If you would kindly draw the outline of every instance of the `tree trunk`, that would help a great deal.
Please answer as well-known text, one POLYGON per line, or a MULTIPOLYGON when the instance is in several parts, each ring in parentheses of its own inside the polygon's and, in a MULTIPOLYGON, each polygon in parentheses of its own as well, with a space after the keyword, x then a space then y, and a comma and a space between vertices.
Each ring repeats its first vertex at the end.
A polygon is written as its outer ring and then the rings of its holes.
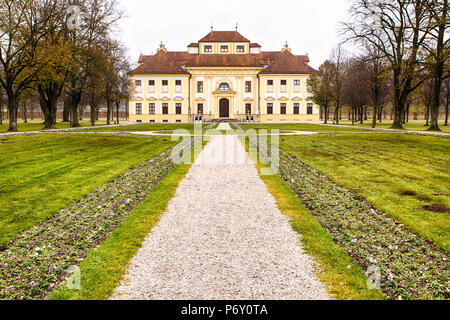
POLYGON ((70 108, 70 99, 71 99, 69 95, 67 95, 64 100, 63 117, 63 122, 70 122, 70 113, 71 115, 70 108))
POLYGON ((446 108, 445 118, 445 122, 444 126, 448 126, 449 109, 449 102, 447 99, 446 108))
POLYGON ((402 124, 404 115, 405 105, 405 101, 400 94, 399 90, 395 89, 394 90, 394 118, 393 122, 392 129, 404 129, 402 124))
POLYGON ((120 124, 120 101, 116 101, 116 115, 117 119, 116 124, 120 124))
POLYGON ((42 111, 44 114, 44 129, 56 129, 57 115, 57 103, 58 99, 62 92, 62 88, 56 83, 52 83, 45 86, 41 85, 38 85, 38 90, 40 97, 40 104, 42 111))
POLYGON ((9 97, 8 98, 8 107, 9 125, 8 132, 18 132, 17 125, 17 120, 18 102, 18 98, 13 96, 9 97))
POLYGON ((328 108, 329 110, 328 106, 323 107, 325 108, 325 113, 324 117, 325 115, 325 119, 324 123, 327 124, 328 122, 328 112, 329 112, 328 108))
POLYGON ((24 123, 28 123, 27 118, 27 109, 26 102, 24 102, 22 106, 23 118, 24 123))
POLYGON ((78 108, 82 93, 77 91, 73 91, 69 96, 70 100, 69 100, 71 127, 80 127, 79 122, 78 108))
POLYGON ((110 101, 106 101, 107 107, 107 123, 105 124, 110 125, 111 123, 111 113, 112 107, 111 109, 112 102, 110 101))
POLYGON ((373 110, 373 115, 372 128, 376 128, 377 120, 378 116, 377 107, 374 107, 373 110))

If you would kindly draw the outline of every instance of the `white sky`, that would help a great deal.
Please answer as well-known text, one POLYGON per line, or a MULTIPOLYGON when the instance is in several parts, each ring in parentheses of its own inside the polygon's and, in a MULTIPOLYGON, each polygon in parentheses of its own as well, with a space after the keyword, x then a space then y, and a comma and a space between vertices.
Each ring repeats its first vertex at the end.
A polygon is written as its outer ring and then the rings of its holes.
POLYGON ((120 22, 121 37, 129 49, 129 54, 132 63, 136 63, 140 54, 153 54, 162 40, 169 51, 187 51, 187 46, 192 42, 197 42, 209 32, 212 22, 215 31, 235 30, 235 24, 239 24, 238 31, 252 42, 257 42, 262 46, 262 50, 280 50, 287 40, 294 54, 304 54, 308 53, 313 67, 317 67, 328 58, 333 48, 338 42, 338 23, 346 20, 348 4, 348 0, 170 0, 120 0, 128 16, 120 22))

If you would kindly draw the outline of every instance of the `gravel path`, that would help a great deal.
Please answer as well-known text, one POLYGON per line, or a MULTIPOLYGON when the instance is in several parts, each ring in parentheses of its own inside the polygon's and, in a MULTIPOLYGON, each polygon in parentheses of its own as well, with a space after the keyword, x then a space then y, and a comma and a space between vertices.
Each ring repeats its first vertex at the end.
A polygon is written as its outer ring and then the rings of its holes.
POLYGON ((127 273, 111 299, 116 300, 139 299, 225 300, 234 299, 271 299, 290 300, 329 299, 323 284, 316 278, 313 260, 303 251, 298 234, 291 227, 287 218, 280 213, 274 199, 265 186, 236 136, 231 134, 212 137, 180 185, 165 214, 149 235, 132 261, 127 273))

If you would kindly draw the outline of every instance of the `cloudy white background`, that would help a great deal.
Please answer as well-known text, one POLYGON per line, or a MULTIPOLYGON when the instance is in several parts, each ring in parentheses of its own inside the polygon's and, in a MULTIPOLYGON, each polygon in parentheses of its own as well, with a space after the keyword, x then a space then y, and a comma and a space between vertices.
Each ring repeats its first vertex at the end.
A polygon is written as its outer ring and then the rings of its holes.
POLYGON ((126 18, 121 21, 119 27, 121 37, 129 49, 129 55, 132 62, 136 62, 140 54, 153 54, 162 40, 169 51, 186 51, 189 43, 198 41, 210 31, 211 23, 216 31, 223 30, 235 30, 236 23, 239 23, 238 31, 252 42, 257 42, 262 46, 262 50, 280 50, 286 41, 292 49, 295 54, 309 54, 312 66, 317 67, 328 58, 333 47, 339 42, 338 35, 339 22, 346 21, 349 0, 216 0, 120 0, 127 14, 126 18))

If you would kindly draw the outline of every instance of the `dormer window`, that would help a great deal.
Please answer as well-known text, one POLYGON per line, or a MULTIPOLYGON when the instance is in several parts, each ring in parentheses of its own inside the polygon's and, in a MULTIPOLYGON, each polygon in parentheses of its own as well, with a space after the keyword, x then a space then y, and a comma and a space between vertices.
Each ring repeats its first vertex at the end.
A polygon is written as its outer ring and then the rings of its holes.
POLYGON ((242 45, 238 45, 237 48, 237 52, 240 53, 244 53, 245 51, 245 47, 242 45))
POLYGON ((204 47, 204 52, 207 53, 211 53, 212 51, 212 46, 210 45, 208 45, 204 47))
POLYGON ((228 46, 221 46, 220 49, 221 53, 228 53, 229 51, 228 50, 228 46))

